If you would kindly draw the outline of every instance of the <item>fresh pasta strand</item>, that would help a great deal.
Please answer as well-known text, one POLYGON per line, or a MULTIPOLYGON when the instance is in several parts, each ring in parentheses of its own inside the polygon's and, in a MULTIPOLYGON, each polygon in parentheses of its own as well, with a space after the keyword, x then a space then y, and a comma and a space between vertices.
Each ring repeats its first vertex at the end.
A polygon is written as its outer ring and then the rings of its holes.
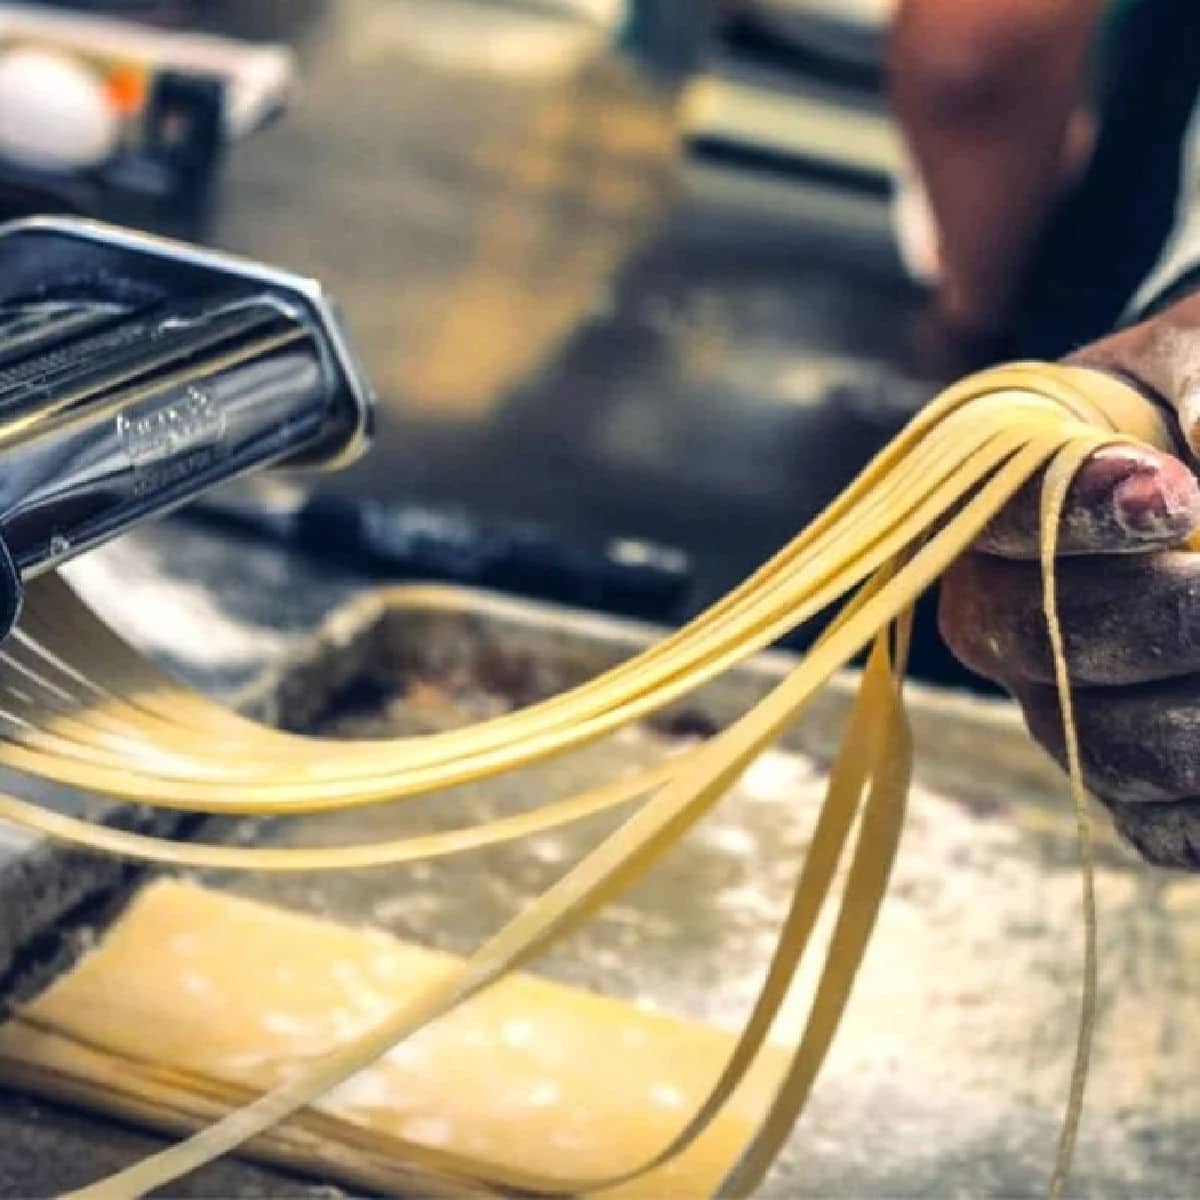
MULTIPOLYGON (((890 545, 874 551, 869 559, 860 551, 854 560, 857 576, 840 580, 829 589, 816 590, 811 576, 801 574, 798 567, 842 561, 819 543, 809 549, 806 563, 793 563, 780 581, 791 588, 768 611, 763 605, 773 579, 764 577, 748 619, 760 619, 765 610, 775 614, 773 623, 750 638, 744 618, 723 644, 716 641, 714 622, 726 618, 723 601, 695 621, 690 643, 697 644, 704 658, 691 657, 695 666, 682 678, 664 681, 661 661, 670 654, 673 638, 578 689, 507 717, 483 723, 454 737, 439 735, 390 743, 326 744, 320 748, 319 764, 304 763, 304 785, 276 783, 275 790, 287 785, 291 802, 296 803, 300 791, 323 790, 328 796, 331 785, 311 782, 316 775, 323 777, 348 770, 355 775, 378 768, 374 765, 383 757, 393 797, 399 785, 421 791, 463 780, 463 762, 481 747, 506 750, 505 760, 488 759, 479 769, 488 774, 517 759, 528 760, 535 733, 562 710, 564 733, 541 753, 555 753, 613 728, 685 693, 826 606, 882 562, 918 528, 928 524, 932 514, 940 514, 969 488, 973 480, 981 478, 1015 447, 1012 409, 1021 402, 1021 397, 1002 392, 979 397, 970 412, 949 414, 961 428, 936 428, 918 454, 904 464, 909 473, 906 501, 925 496, 931 481, 948 472, 945 464, 963 456, 967 437, 988 453, 974 462, 970 473, 962 461, 951 491, 939 491, 902 524, 893 511, 890 524, 899 526, 890 545), (618 706, 597 714, 598 699, 628 675, 634 676, 643 695, 639 705, 632 685, 624 685, 618 706), (451 773, 435 770, 435 762, 429 761, 431 753, 452 759, 451 773), (496 738, 487 736, 513 728, 505 747, 495 747, 496 738), (716 657, 713 649, 724 644, 730 648, 723 657, 716 657), (406 783, 420 765, 427 769, 406 783), (580 720, 590 713, 594 719, 590 724, 580 720)), ((69 606, 76 611, 64 615, 68 595, 59 588, 57 595, 34 594, 33 615, 48 610, 60 625, 81 620, 77 601, 69 606)), ((297 745, 290 746, 287 758, 269 754, 274 731, 256 730, 255 754, 272 760, 275 779, 288 772, 300 751, 297 745)), ((833 531, 833 538, 853 542, 858 525, 871 514, 872 503, 865 503, 850 513, 849 520, 833 531)), ((160 680, 156 690, 170 696, 173 707, 184 709, 195 700, 176 684, 160 680)), ((118 674, 137 669, 137 658, 127 649, 123 659, 108 651, 109 672, 118 674)), ((191 797, 184 798, 188 789, 178 785, 170 789, 180 803, 203 804, 211 786, 191 789, 191 797)), ((361 781, 347 782, 340 786, 341 797, 352 792, 360 803, 368 793, 361 781)), ((889 476, 868 499, 878 504, 880 496, 896 486, 896 479, 889 476)), ((93 773, 90 786, 105 787, 106 776, 93 773)), ((78 658, 87 651, 75 637, 72 658, 78 658)), ((151 748, 161 760, 164 743, 159 735, 151 748)), ((53 730, 58 721, 47 715, 39 724, 53 730)), ((38 770, 29 760, 12 762, 19 768, 38 770)), ((239 773, 231 777, 252 788, 257 785, 239 773)), ((811 539, 808 530, 793 542, 793 548, 811 539)), ((204 763, 199 769, 211 779, 214 767, 204 763)), ((776 561, 785 561, 791 553, 786 550, 776 561)), ((94 713, 98 702, 90 700, 89 711, 94 713)), ((310 738, 307 748, 311 759, 314 750, 310 738)), ((236 741, 227 748, 236 753, 236 741)), ((1056 410, 1045 413, 1052 418, 1056 410)), ((159 804, 168 798, 160 795, 159 804)))
MULTIPOLYGON (((262 758, 276 765, 277 778, 266 781, 205 771, 207 778, 185 778, 165 767, 160 742, 147 736, 144 756, 108 762, 85 744, 72 754, 48 753, 30 739, 0 728, 0 764, 75 786, 156 805, 217 812, 262 813, 317 811, 417 794, 472 781, 560 753, 596 739, 683 696, 744 657, 748 651, 738 640, 700 658, 687 674, 666 676, 656 662, 646 676, 633 675, 629 691, 604 707, 584 687, 577 690, 582 703, 546 730, 524 729, 501 744, 479 749, 474 726, 461 731, 460 755, 445 763, 412 765, 406 761, 413 738, 385 745, 385 753, 401 757, 370 779, 343 777, 337 764, 339 744, 328 742, 331 771, 302 764, 298 780, 293 756, 261 747, 262 758)), ((766 623, 766 632, 750 637, 750 649, 757 649, 829 606, 923 534, 949 508, 959 503, 974 481, 985 478, 1018 452, 1026 438, 1011 429, 992 435, 971 462, 968 477, 939 489, 912 511, 887 514, 888 536, 861 556, 846 551, 857 544, 853 529, 843 532, 841 553, 827 553, 820 567, 820 582, 814 587, 801 578, 781 598, 750 613, 742 625, 766 623)), ((54 714, 46 714, 36 728, 54 730, 54 714)), ((1040 465, 1040 459, 1023 469, 1026 476, 1040 465)), ((1053 449, 1048 442, 1040 452, 1043 460, 1053 449)))
POLYGON ((1065 1189, 1082 1114, 1084 1092, 1094 1033, 1098 985, 1098 923, 1095 888, 1095 868, 1087 798, 1076 728, 1065 647, 1058 617, 1055 560, 1060 514, 1070 485, 1087 454, 1079 446, 1068 446, 1061 450, 1045 479, 1042 491, 1040 521, 1043 606, 1049 636, 1067 757, 1069 783, 1080 853, 1083 925, 1083 980, 1076 1050, 1069 1083, 1068 1100, 1049 1188, 1050 1200, 1061 1200, 1065 1189))
POLYGON ((581 1195, 636 1178, 682 1151, 709 1124, 756 1059, 798 967, 856 820, 858 831, 831 939, 803 1031, 762 1126, 722 1186, 722 1195, 748 1196, 761 1181, 807 1100, 847 1004, 879 910, 899 841, 913 755, 900 688, 912 605, 1018 490, 1042 469, 1042 573, 1081 852, 1085 935, 1080 1034, 1050 1191, 1061 1196, 1078 1130, 1095 1011, 1096 913, 1086 802, 1057 607, 1053 561, 1061 512, 1073 475, 1092 450, 1138 440, 1169 450, 1170 436, 1155 408, 1116 380, 1086 369, 1019 363, 971 376, 940 395, 794 540, 709 610, 607 673, 548 700, 460 730, 391 740, 328 742, 263 727, 186 688, 141 658, 55 578, 34 581, 19 638, 0 654, 0 765, 128 801, 200 812, 274 816, 339 809, 427 794, 564 754, 679 699, 812 616, 842 605, 823 635, 770 694, 712 739, 656 769, 484 824, 379 845, 298 849, 193 845, 103 829, 0 795, 0 816, 85 847, 152 861, 274 870, 313 870, 404 862, 491 845, 622 805, 635 805, 620 823, 540 897, 457 966, 363 1036, 312 1064, 311 1069, 183 1142, 73 1195, 77 1200, 110 1200, 141 1195, 238 1146, 299 1110, 423 1027, 561 940, 642 875, 717 803, 761 751, 779 737, 823 684, 868 645, 873 647, 777 947, 746 1026, 707 1098, 654 1158, 605 1179, 522 1179, 524 1191, 581 1195), (213 739, 221 739, 223 762, 210 761, 213 739))

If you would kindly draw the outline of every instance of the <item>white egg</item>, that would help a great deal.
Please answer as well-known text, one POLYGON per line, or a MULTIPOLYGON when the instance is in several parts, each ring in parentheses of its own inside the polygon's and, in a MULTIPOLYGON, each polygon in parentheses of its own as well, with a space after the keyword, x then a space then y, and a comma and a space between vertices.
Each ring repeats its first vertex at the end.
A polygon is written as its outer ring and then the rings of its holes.
POLYGON ((24 46, 0 55, 0 157, 31 167, 63 170, 87 168, 101 163, 113 153, 119 134, 119 119, 107 97, 101 80, 81 62, 65 54, 24 46))

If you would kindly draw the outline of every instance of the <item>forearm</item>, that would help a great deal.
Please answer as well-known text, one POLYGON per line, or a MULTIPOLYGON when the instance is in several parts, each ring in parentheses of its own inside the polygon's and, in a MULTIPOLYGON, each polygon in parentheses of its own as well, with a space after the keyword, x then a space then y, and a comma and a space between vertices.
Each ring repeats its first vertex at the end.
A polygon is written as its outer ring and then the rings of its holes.
POLYGON ((942 276, 941 299, 946 317, 966 330, 986 332, 1001 319, 1061 180, 1062 151, 1068 125, 1083 95, 1088 51, 1102 5, 1097 0, 933 0, 903 0, 894 28, 891 50, 893 104, 922 174, 938 229, 942 276))

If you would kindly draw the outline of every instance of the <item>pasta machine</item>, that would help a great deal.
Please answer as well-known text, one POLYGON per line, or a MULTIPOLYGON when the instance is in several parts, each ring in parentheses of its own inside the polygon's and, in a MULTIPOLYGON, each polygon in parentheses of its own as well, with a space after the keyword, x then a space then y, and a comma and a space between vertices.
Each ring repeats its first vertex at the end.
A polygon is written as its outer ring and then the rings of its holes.
POLYGON ((83 219, 38 216, 0 225, 0 635, 8 634, 20 610, 23 582, 147 519, 162 515, 213 487, 264 467, 330 470, 356 458, 370 441, 373 394, 348 342, 333 303, 313 280, 237 257, 83 219))

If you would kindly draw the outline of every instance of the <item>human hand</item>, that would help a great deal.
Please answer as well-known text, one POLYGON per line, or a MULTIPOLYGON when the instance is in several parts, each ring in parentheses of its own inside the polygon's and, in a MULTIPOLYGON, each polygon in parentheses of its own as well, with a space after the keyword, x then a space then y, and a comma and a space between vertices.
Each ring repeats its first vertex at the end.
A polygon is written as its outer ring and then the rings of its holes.
MULTIPOLYGON (((1179 433, 1179 457, 1136 447, 1109 447, 1094 454, 1071 487, 1061 527, 1058 602, 1070 672, 1082 760, 1089 789, 1109 807, 1121 832, 1152 862, 1200 871, 1200 555, 1181 546, 1200 524, 1200 487, 1192 468, 1200 451, 1200 294, 1071 356, 1070 363, 1116 374, 1174 412, 1179 433)), ((1034 480, 1013 500, 942 581, 939 617, 943 637, 965 665, 1006 688, 1019 702, 1032 735, 1060 761, 1064 761, 1063 734, 1044 615, 1038 549, 1039 480, 1034 480)))

